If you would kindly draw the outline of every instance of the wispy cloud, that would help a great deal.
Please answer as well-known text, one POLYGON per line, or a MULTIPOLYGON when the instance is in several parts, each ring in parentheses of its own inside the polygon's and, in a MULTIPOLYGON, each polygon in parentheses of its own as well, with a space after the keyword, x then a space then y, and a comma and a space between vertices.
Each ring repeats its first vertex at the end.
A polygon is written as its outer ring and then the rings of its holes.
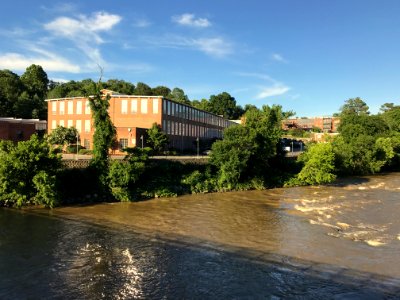
POLYGON ((255 97, 257 99, 264 99, 269 97, 276 96, 284 94, 290 90, 290 87, 266 74, 259 73, 237 72, 236 71, 235 75, 246 77, 250 77, 265 81, 272 83, 272 86, 271 84, 267 86, 265 85, 261 85, 257 86, 258 92, 255 97))
POLYGON ((282 55, 277 53, 273 53, 272 55, 271 53, 271 59, 278 62, 284 63, 288 63, 288 59, 287 61, 282 55))
POLYGON ((145 38, 144 42, 153 46, 159 47, 179 49, 188 49, 197 50, 202 52, 210 56, 218 58, 223 58, 232 53, 233 53, 233 47, 231 43, 225 40, 221 37, 203 38, 191 38, 175 35, 168 35, 161 37, 154 38, 156 37, 145 38))
POLYGON ((6 53, 0 56, 0 69, 9 69, 19 71, 24 71, 28 66, 32 64, 36 64, 40 65, 47 71, 60 71, 72 73, 76 73, 80 72, 80 67, 71 63, 63 58, 59 57, 55 55, 23 55, 16 53, 6 53))
POLYGON ((195 27, 202 28, 210 27, 212 25, 210 21, 208 19, 204 18, 196 18, 194 14, 186 13, 181 15, 175 16, 172 17, 172 21, 179 24, 183 26, 195 27))
POLYGON ((275 84, 275 85, 267 87, 261 87, 261 91, 256 95, 256 99, 264 99, 269 97, 276 96, 284 94, 290 90, 291 89, 287 86, 282 84, 275 84))
POLYGON ((142 18, 137 20, 133 23, 134 28, 135 27, 140 28, 145 28, 151 26, 152 24, 149 20, 142 18))
POLYGON ((63 17, 59 17, 52 21, 44 25, 44 28, 53 34, 57 38, 66 38, 73 42, 75 46, 85 53, 85 54, 93 63, 98 64, 105 65, 105 61, 103 60, 99 48, 95 46, 105 42, 100 35, 101 32, 108 32, 123 19, 121 16, 104 12, 95 12, 91 16, 81 15, 77 18, 63 17))

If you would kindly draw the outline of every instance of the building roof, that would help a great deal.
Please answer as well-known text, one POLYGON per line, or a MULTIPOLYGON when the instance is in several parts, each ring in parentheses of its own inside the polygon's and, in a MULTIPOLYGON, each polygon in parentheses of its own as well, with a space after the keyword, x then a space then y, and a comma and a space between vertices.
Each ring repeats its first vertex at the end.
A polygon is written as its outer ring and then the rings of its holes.
POLYGON ((34 119, 23 119, 19 118, 5 117, 0 117, 0 122, 15 123, 36 124, 34 123, 46 123, 48 122, 44 120, 34 119))

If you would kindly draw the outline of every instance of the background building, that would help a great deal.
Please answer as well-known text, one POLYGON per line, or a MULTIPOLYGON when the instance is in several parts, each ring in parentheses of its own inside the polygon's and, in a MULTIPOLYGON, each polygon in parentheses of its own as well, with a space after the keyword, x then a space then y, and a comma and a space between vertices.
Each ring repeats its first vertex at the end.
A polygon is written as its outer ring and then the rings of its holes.
POLYGON ((282 121, 282 128, 285 130, 297 128, 309 131, 314 128, 319 128, 322 132, 334 133, 336 132, 340 122, 340 117, 313 117, 311 118, 299 118, 287 119, 282 121))
MULTIPOLYGON (((117 131, 117 138, 119 145, 119 149, 127 147, 146 146, 146 130, 151 127, 153 123, 157 123, 168 136, 170 142, 169 147, 181 150, 190 149, 195 149, 197 144, 197 138, 202 146, 206 145, 218 138, 222 138, 222 131, 234 123, 220 116, 194 108, 190 106, 167 99, 161 96, 142 96, 124 95, 108 90, 102 90, 103 94, 110 95, 109 115, 117 131)), ((94 128, 88 99, 84 97, 73 97, 69 98, 48 99, 48 134, 58 126, 74 127, 79 131, 81 145, 88 149, 92 149, 94 128)))
POLYGON ((47 122, 42 120, 36 119, 26 119, 4 118, 0 118, 0 140, 10 140, 15 142, 29 140, 32 134, 37 133, 45 133, 47 128, 47 122))

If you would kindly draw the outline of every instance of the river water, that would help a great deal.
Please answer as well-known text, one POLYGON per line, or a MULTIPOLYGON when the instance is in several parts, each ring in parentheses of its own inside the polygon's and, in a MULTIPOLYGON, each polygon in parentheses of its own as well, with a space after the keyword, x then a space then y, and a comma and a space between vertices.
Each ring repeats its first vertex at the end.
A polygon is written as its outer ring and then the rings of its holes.
POLYGON ((49 210, 34 208, 20 210, 0 209, 0 299, 130 299, 134 298, 153 299, 254 299, 400 299, 400 172, 386 175, 347 179, 330 186, 308 187, 214 194, 194 195, 132 203, 119 203, 66 207, 49 210))

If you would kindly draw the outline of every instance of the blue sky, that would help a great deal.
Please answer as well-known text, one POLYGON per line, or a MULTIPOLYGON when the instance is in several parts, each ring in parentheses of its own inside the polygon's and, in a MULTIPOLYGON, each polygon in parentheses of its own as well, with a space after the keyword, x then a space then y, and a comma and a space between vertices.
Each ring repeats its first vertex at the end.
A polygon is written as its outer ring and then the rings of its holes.
POLYGON ((52 80, 79 80, 87 78, 98 79, 99 73, 98 64, 104 68, 103 79, 116 78, 136 83, 141 80, 153 87, 159 85, 182 88, 191 100, 205 98, 225 91, 230 93, 240 105, 253 104, 257 106, 279 104, 286 110, 294 110, 298 116, 313 116, 332 115, 348 98, 361 97, 370 107, 371 112, 377 113, 381 104, 391 102, 399 104, 400 94, 400 1, 338 0, 333 1, 265 0, 229 1, 225 0, 113 1, 74 1, 70 2, 13 0, 2 2, 0 13, 0 69, 9 69, 20 74, 32 63, 41 65, 52 80))

